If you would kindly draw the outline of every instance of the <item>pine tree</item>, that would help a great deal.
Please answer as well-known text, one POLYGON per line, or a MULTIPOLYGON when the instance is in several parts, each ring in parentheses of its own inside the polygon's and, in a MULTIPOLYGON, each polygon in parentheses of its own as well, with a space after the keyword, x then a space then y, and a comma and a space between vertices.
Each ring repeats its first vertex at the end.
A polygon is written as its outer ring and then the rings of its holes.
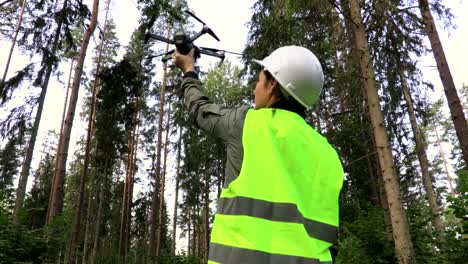
POLYGON ((25 127, 19 131, 19 135, 17 137, 13 137, 8 140, 3 149, 0 150, 0 207, 7 212, 11 210, 14 204, 14 196, 13 181, 17 173, 18 168, 20 165, 20 151, 25 131, 25 127))
POLYGON ((350 10, 351 28, 354 35, 355 46, 359 52, 359 62, 363 85, 365 87, 367 103, 369 107, 369 111, 374 131, 374 135, 384 182, 385 189, 390 209, 395 247, 399 263, 415 263, 416 261, 413 246, 409 232, 409 228, 405 211, 404 211, 400 194, 400 188, 398 179, 395 173, 395 166, 391 148, 380 107, 380 101, 375 81, 374 71, 369 51, 366 33, 363 26, 361 14, 360 13, 361 9, 357 1, 349 0, 350 10))

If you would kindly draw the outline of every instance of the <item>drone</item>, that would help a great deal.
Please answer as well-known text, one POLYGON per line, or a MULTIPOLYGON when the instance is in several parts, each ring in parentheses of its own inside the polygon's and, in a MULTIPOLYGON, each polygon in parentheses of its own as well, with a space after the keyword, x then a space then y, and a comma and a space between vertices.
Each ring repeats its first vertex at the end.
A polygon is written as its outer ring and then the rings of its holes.
MULTIPOLYGON (((175 32, 172 40, 167 38, 150 33, 150 30, 153 24, 154 24, 155 18, 152 18, 148 25, 148 29, 145 35, 144 43, 146 44, 150 39, 154 39, 175 45, 178 52, 186 56, 193 48, 195 50, 194 55, 195 61, 199 58, 201 54, 203 54, 219 58, 221 60, 219 65, 221 65, 224 60, 227 53, 242 56, 242 54, 213 48, 200 47, 196 46, 193 42, 201 36, 207 33, 219 42, 220 40, 214 32, 199 18, 190 11, 186 10, 185 12, 192 17, 199 21, 203 26, 200 32, 199 32, 192 37, 188 36, 181 28, 175 32)), ((172 58, 172 54, 176 51, 174 49, 166 53, 150 56, 149 59, 161 56, 163 55, 162 62, 166 62, 172 58)))

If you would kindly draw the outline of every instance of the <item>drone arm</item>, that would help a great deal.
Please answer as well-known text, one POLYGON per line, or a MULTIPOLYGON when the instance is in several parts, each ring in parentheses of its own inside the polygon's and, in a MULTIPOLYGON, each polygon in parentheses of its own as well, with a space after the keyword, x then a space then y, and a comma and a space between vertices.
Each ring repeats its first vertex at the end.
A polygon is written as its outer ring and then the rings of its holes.
POLYGON ((207 55, 216 57, 222 59, 220 60, 224 60, 225 56, 224 53, 219 53, 204 49, 200 48, 197 48, 197 50, 199 53, 207 55))
POLYGON ((149 33, 147 33, 146 38, 151 38, 161 41, 171 44, 176 44, 173 41, 164 37, 149 33))
POLYGON ((162 59, 163 64, 165 62, 166 62, 172 58, 172 54, 174 53, 174 50, 170 50, 172 51, 167 52, 162 59))
POLYGON ((192 37, 189 41, 190 43, 194 43, 192 42, 194 41, 204 34, 206 33, 205 29, 201 29, 203 30, 201 31, 192 37))

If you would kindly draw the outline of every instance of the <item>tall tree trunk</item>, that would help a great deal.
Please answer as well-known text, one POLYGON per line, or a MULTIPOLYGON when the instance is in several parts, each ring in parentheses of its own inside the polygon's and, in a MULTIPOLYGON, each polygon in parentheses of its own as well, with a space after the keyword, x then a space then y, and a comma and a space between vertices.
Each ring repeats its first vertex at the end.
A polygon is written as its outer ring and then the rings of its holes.
POLYGON ((182 127, 180 127, 179 130, 179 140, 177 150, 177 166, 176 173, 175 194, 174 204, 173 217, 173 225, 172 242, 171 251, 173 255, 175 255, 176 247, 176 241, 175 243, 176 237, 177 219, 178 199, 179 188, 179 184, 180 176, 179 178, 180 166, 181 154, 182 134, 182 127))
POLYGON ((134 129, 133 128, 128 136, 128 140, 129 152, 127 157, 125 177, 123 189, 120 221, 119 240, 118 253, 120 257, 125 257, 125 249, 124 251, 125 244, 124 240, 125 240, 126 225, 127 217, 127 204, 128 188, 130 180, 131 167, 133 156, 133 133, 134 129))
MULTIPOLYGON (((158 130, 158 136, 156 164, 156 177, 155 181, 158 182, 160 181, 161 169, 161 154, 162 136, 163 122, 162 124, 164 110, 165 94, 166 87, 167 67, 167 62, 163 62, 163 68, 162 85, 160 97, 160 104, 158 130)), ((156 215, 158 196, 158 189, 155 189, 152 204, 152 211, 150 223, 150 237, 148 247, 148 255, 153 257, 156 252, 155 245, 156 247, 156 215)), ((170 25, 171 24, 167 23, 167 31, 166 38, 170 39, 170 25)), ((167 53, 169 48, 169 44, 167 44, 165 49, 165 53, 167 53)))
MULTIPOLYGON (((192 248, 191 243, 191 222, 190 217, 189 215, 188 225, 187 242, 187 253, 190 257, 191 255, 191 251, 192 253, 191 248, 192 248)), ((190 213, 189 214, 190 216, 190 213)))
MULTIPOLYGON (((133 127, 128 137, 128 145, 130 150, 128 154, 126 165, 126 175, 124 185, 124 189, 122 198, 121 217, 120 221, 119 244, 119 256, 126 258, 128 253, 127 247, 129 234, 128 235, 130 212, 131 196, 130 191, 132 183, 132 175, 134 172, 134 157, 136 154, 136 131, 137 125, 136 123, 138 111, 135 111, 133 117, 133 127)), ((134 104, 136 105, 136 100, 134 104)))
POLYGON ((439 73, 444 89, 451 115, 460 144, 464 161, 465 161, 465 166, 468 166, 468 124, 464 114, 463 110, 450 70, 445 54, 444 50, 440 41, 436 26, 430 10, 428 0, 419 0, 419 6, 427 34, 429 38, 436 62, 439 73))
MULTIPOLYGON (((61 125, 59 133, 62 134, 65 121, 65 116, 68 102, 69 96, 69 91, 71 86, 70 83, 73 70, 74 63, 75 61, 75 57, 72 57, 72 60, 70 66, 69 74, 64 102, 63 111, 62 109, 61 125)), ((54 168, 56 168, 58 163, 58 160, 56 156, 54 168)), ((49 197, 48 204, 52 203, 51 202, 52 197, 50 194, 49 197)), ((57 150, 60 146, 61 142, 59 140, 59 144, 57 148, 57 150)))
POLYGON ((192 214, 192 224, 193 228, 192 249, 192 256, 198 256, 196 255, 197 249, 197 242, 198 224, 196 220, 195 208, 194 210, 193 208, 191 212, 192 214))
POLYGON ((71 83, 71 77, 73 72, 73 68, 75 61, 75 57, 72 57, 72 59, 70 65, 69 74, 67 84, 65 97, 64 101, 64 105, 62 113, 61 122, 60 132, 58 132, 62 134, 65 121, 66 108, 68 103, 70 87, 71 87, 70 81, 71 83))
POLYGON ((126 167, 125 177, 122 196, 122 200, 120 220, 119 241, 118 250, 118 254, 121 258, 125 257, 124 242, 124 233, 126 230, 126 219, 127 221, 126 212, 126 208, 127 208, 126 204, 128 199, 127 198, 128 186, 130 174, 130 170, 132 155, 132 151, 133 144, 132 140, 134 135, 130 135, 128 139, 128 144, 130 148, 130 151, 127 158, 126 167))
POLYGON ((203 242, 203 263, 207 263, 208 259, 209 247, 209 236, 210 238, 209 229, 209 201, 210 185, 209 168, 208 164, 206 164, 205 171, 205 184, 204 197, 205 201, 204 208, 204 234, 203 232, 204 237, 203 242))
MULTIPOLYGON (((42 64, 47 67, 44 80, 41 86, 41 91, 38 102, 38 107, 27 148, 26 156, 23 163, 17 189, 13 219, 18 222, 18 214, 22 207, 25 195, 25 194, 29 172, 34 151, 35 144, 39 128, 40 123, 49 81, 52 70, 52 65, 46 61, 50 59, 48 54, 43 56, 42 64)), ((57 49, 64 18, 61 15, 57 23, 57 29, 55 33, 51 53, 53 57, 56 53, 57 49)), ((66 9, 68 0, 64 0, 62 8, 62 12, 66 9)), ((50 205, 47 209, 50 210, 50 205)))
POLYGON ((196 242, 197 247, 196 248, 197 256, 200 258, 202 258, 201 245, 202 247, 201 238, 201 224, 202 226, 201 220, 200 209, 201 209, 198 205, 197 207, 196 214, 197 218, 197 222, 196 229, 197 230, 196 234, 196 238, 197 244, 196 242))
POLYGON ((448 185, 449 183, 449 188, 451 192, 452 196, 456 197, 455 196, 455 194, 456 194, 453 187, 449 169, 448 170, 447 162, 445 158, 445 154, 442 147, 441 142, 437 128, 436 126, 435 128, 436 138, 442 160, 444 165, 445 171, 447 175, 448 185))
POLYGON ((85 33, 81 44, 80 53, 75 71, 70 102, 67 113, 64 130, 60 136, 60 143, 57 152, 57 156, 58 162, 54 172, 54 175, 51 193, 52 197, 49 206, 49 210, 47 216, 47 222, 51 221, 61 212, 63 204, 63 186, 70 138, 79 90, 80 81, 83 70, 86 53, 89 41, 96 27, 98 14, 99 0, 93 0, 93 7, 91 19, 91 23, 85 33))
POLYGON ((94 264, 95 262, 96 257, 99 244, 100 230, 102 219, 102 215, 104 199, 104 192, 107 187, 107 176, 105 173, 107 170, 108 165, 108 161, 106 159, 106 164, 105 164, 103 172, 105 172, 101 175, 103 178, 103 182, 99 181, 97 185, 98 185, 97 189, 98 203, 98 207, 95 224, 94 237, 93 247, 89 264, 94 264))
MULTIPOLYGON (((167 154, 169 142, 170 117, 171 107, 170 102, 171 104, 170 97, 168 101, 169 106, 167 112, 166 130, 165 141, 164 154, 163 165, 163 169, 160 186, 160 198, 159 213, 158 234, 157 241, 156 256, 160 257, 160 256, 162 237, 163 218, 164 214, 162 213, 164 208, 164 200, 165 184, 166 168, 167 154)), ((165 87, 165 78, 163 78, 163 84, 165 87)))
POLYGON ((138 126, 136 125, 134 129, 133 136, 134 136, 133 140, 134 144, 133 149, 133 156, 131 166, 130 180, 128 188, 127 203, 126 201, 127 206, 126 211, 127 211, 126 215, 127 219, 126 221, 125 244, 125 258, 127 258, 129 253, 130 246, 130 242, 131 236, 130 238, 131 218, 131 210, 133 198, 133 196, 134 178, 136 173, 136 165, 138 146, 138 126))
POLYGON ((92 204, 92 198, 93 196, 91 186, 90 189, 88 197, 87 211, 86 218, 85 229, 84 240, 83 249, 82 260, 82 264, 86 264, 87 263, 88 247, 90 234, 90 220, 92 204))
POLYGON ((391 147, 386 130, 382 112, 380 108, 380 100, 376 86, 374 72, 367 41, 367 35, 362 22, 361 11, 359 4, 357 0, 349 0, 351 19, 351 26, 354 36, 355 45, 359 54, 359 62, 362 79, 362 83, 365 88, 369 109, 369 113, 374 132, 375 140, 386 193, 389 206, 392 224, 394 242, 398 260, 400 264, 409 264, 416 263, 416 259, 409 231, 409 227, 405 212, 403 208, 398 177, 397 177, 394 166, 394 161, 391 147))
POLYGON ((401 67, 398 67, 399 71, 400 78, 402 83, 402 88, 405 101, 407 105, 408 113, 415 141, 415 145, 416 151, 420 164, 423 183, 425 190, 426 195, 433 218, 433 223, 436 230, 438 234, 440 241, 443 241, 443 222, 440 216, 440 207, 437 201, 435 191, 434 193, 433 184, 429 172, 429 168, 428 159, 426 153, 426 141, 423 132, 419 128, 417 123, 416 116, 412 100, 406 78, 401 67))
POLYGON ((23 0, 23 2, 17 24, 15 32, 10 49, 6 65, 2 79, 0 81, 0 95, 4 94, 3 93, 3 86, 4 82, 5 82, 12 56, 16 42, 19 31, 20 28, 22 23, 24 10, 25 9, 26 1, 27 0, 23 0))
MULTIPOLYGON (((95 105, 98 83, 99 82, 98 77, 100 66, 103 48, 105 42, 105 38, 103 38, 99 50, 98 59, 96 69, 95 76, 93 84, 92 93, 91 104, 89 112, 87 137, 86 141, 84 162, 80 180, 80 186, 79 193, 78 206, 75 212, 74 223, 69 246, 68 255, 68 263, 73 263, 75 260, 76 245, 78 240, 78 236, 80 231, 82 214, 84 206, 85 186, 88 175, 91 146, 93 131, 95 105)), ((106 8, 106 13, 104 23, 104 30, 105 30, 107 21, 107 17, 110 5, 110 1, 109 1, 106 8)), ((105 36, 106 31, 102 34, 105 36)), ((97 20, 97 12, 95 15, 97 20)), ((96 6, 98 9, 98 2, 96 6)))

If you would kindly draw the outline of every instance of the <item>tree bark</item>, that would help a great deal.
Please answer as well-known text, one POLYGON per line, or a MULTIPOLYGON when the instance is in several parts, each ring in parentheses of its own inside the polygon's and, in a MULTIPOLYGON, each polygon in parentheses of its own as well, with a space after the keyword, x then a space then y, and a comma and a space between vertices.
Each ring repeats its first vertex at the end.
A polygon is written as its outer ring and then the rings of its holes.
POLYGON ((131 217, 131 211, 133 196, 134 179, 136 172, 136 160, 138 148, 138 126, 135 126, 133 134, 134 136, 133 140, 134 144, 133 149, 133 156, 131 166, 130 180, 128 189, 127 202, 126 201, 127 206, 126 211, 127 209, 127 216, 126 224, 125 247, 125 258, 129 257, 128 256, 129 251, 130 247, 130 239, 131 217))
POLYGON ((176 175, 175 194, 173 220, 173 225, 172 242, 171 251, 173 255, 175 255, 176 247, 176 241, 175 243, 176 237, 177 219, 178 199, 179 188, 179 184, 180 176, 179 178, 180 167, 181 153, 182 133, 182 127, 180 127, 179 130, 179 139, 177 153, 177 164, 176 175))
MULTIPOLYGON (((166 86, 167 66, 167 62, 163 62, 163 70, 162 85, 160 97, 160 104, 158 130, 158 137, 156 161, 156 182, 160 182, 161 168, 161 154, 162 136, 163 122, 162 124, 164 110, 165 94, 166 86)), ((153 211, 151 215, 150 226, 150 237, 148 247, 148 255, 153 257, 156 252, 156 215, 158 196, 158 189, 155 189, 152 205, 153 211)), ((167 31, 166 38, 170 39, 170 25, 171 24, 167 23, 167 31)), ((165 49, 165 53, 167 53, 169 48, 169 44, 167 44, 165 49)))
POLYGON ((439 147, 440 154, 444 165, 445 171, 447 175, 448 185, 449 183, 449 188, 453 197, 455 197, 456 194, 453 187, 452 182, 450 175, 450 172, 448 168, 447 162, 445 158, 445 154, 442 147, 441 142, 437 128, 435 126, 436 140, 439 147))
MULTIPOLYGON (((119 242, 119 256, 126 258, 128 254, 128 247, 129 227, 130 223, 129 223, 131 203, 131 195, 132 175, 134 172, 134 163, 135 161, 134 156, 136 156, 136 130, 137 111, 135 111, 133 117, 133 123, 134 125, 128 137, 128 145, 130 149, 127 159, 126 166, 126 175, 124 185, 124 189, 122 198, 121 217, 120 223, 119 242)), ((136 100, 135 103, 136 106, 136 100)))
MULTIPOLYGON (((46 95, 49 81, 52 70, 52 64, 45 64, 48 58, 44 58, 47 55, 44 55, 43 59, 42 64, 47 66, 44 80, 41 87, 41 91, 38 103, 38 107, 30 138, 27 149, 26 156, 23 163, 17 189, 14 212, 13 213, 13 217, 14 221, 18 222, 18 215, 23 205, 29 172, 34 151, 35 144, 39 128, 46 95)), ((57 49, 60 36, 61 29, 63 24, 63 16, 60 17, 57 23, 57 29, 55 33, 52 47, 51 54, 55 54, 57 49)), ((68 0, 64 0, 62 8, 62 12, 67 6, 68 0)))
POLYGON ((425 189, 426 195, 432 215, 433 219, 433 223, 436 230, 438 234, 440 241, 443 241, 443 222, 440 216, 440 207, 437 201, 436 195, 433 188, 433 184, 429 172, 429 166, 428 159, 426 153, 426 149, 427 147, 425 137, 423 133, 419 128, 417 123, 416 116, 412 100, 406 78, 401 67, 397 67, 399 68, 399 73, 402 84, 402 88, 405 101, 407 105, 408 113, 415 141, 416 154, 420 163, 423 185, 425 189))
MULTIPOLYGON (((58 133, 62 134, 63 133, 63 129, 65 122, 65 118, 68 100, 69 98, 69 91, 71 86, 70 83, 71 78, 73 70, 74 63, 75 61, 75 57, 73 57, 70 65, 69 76, 67 84, 66 93, 64 101, 63 111, 62 112, 61 123, 60 132, 58 133)), ((56 156, 54 168, 56 168, 58 163, 58 159, 56 156)), ((50 204, 51 203, 52 195, 49 195, 49 199, 48 204, 50 204)), ((61 144, 62 144, 59 138, 59 143, 57 149, 59 149, 61 144)))
POLYGON ((70 64, 69 74, 67 83, 66 92, 64 103, 63 111, 62 112, 61 123, 60 132, 58 132, 62 134, 65 121, 66 108, 68 103, 70 87, 71 87, 70 83, 73 70, 73 68, 75 61, 75 57, 73 57, 70 64))
POLYGON ((3 76, 0 83, 0 95, 4 94, 3 93, 3 86, 4 82, 5 82, 12 56, 16 42, 19 31, 20 28, 22 23, 24 11, 26 3, 26 0, 23 0, 23 2, 18 20, 15 32, 10 49, 6 65, 3 76))
MULTIPOLYGON (((90 260, 90 264, 94 264, 96 259, 97 251, 99 243, 100 228, 101 226, 103 205, 104 201, 104 191, 107 186, 107 181, 105 173, 102 174, 104 182, 98 182, 97 192, 98 200, 98 207, 95 224, 94 240, 93 247, 90 260)), ((107 160, 103 171, 106 172, 107 170, 107 166, 108 162, 107 160)))
POLYGON ((89 241, 90 223, 90 219, 92 204, 92 199, 93 195, 92 194, 92 190, 90 186, 90 189, 88 197, 87 212, 86 217, 85 230, 83 247, 82 264, 86 264, 87 263, 88 247, 89 241))
POLYGON ((380 100, 376 86, 374 72, 367 41, 367 35, 363 26, 360 7, 357 0, 349 0, 350 7, 351 27, 359 57, 359 62, 362 79, 362 83, 365 89, 369 108, 369 113, 374 132, 375 140, 386 193, 390 211, 396 254, 400 264, 409 264, 416 263, 416 259, 409 231, 409 226, 403 206, 400 191, 399 181, 395 171, 392 151, 385 126, 382 112, 380 108, 380 100))
POLYGON ((132 150, 133 144, 132 140, 133 136, 134 135, 130 135, 128 140, 128 144, 130 148, 130 152, 128 155, 126 165, 125 179, 123 188, 121 209, 120 222, 119 238, 118 255, 121 257, 125 257, 124 248, 124 235, 126 228, 126 209, 128 187, 131 162, 133 148, 132 150))
MULTIPOLYGON (((164 203, 165 180, 166 172, 166 168, 167 154, 169 141, 170 117, 171 108, 170 104, 171 102, 169 97, 168 103, 169 105, 167 113, 166 129, 165 142, 164 154, 163 165, 163 171, 161 179, 160 188, 160 196, 159 215, 158 234, 157 241, 156 256, 160 257, 161 244, 162 236, 163 218, 164 214, 163 215, 164 203)), ((163 84, 165 87, 165 78, 163 78, 163 84)))
POLYGON ((96 27, 98 14, 99 0, 94 0, 91 21, 90 25, 84 35, 81 45, 79 57, 75 71, 70 102, 67 113, 64 130, 61 134, 59 147, 57 151, 57 157, 58 161, 55 170, 51 193, 51 200, 49 205, 49 209, 47 217, 47 222, 50 222, 61 212, 63 204, 63 186, 70 139, 78 96, 81 77, 83 70, 86 53, 89 41, 96 27))
POLYGON ((210 238, 209 229, 209 203, 210 183, 210 179, 208 171, 209 171, 208 164, 205 168, 205 190, 204 197, 205 201, 204 208, 204 230, 205 228, 203 235, 204 235, 203 244, 203 263, 207 263, 208 259, 209 247, 209 236, 210 238))
POLYGON ((429 38, 436 62, 439 73, 444 89, 451 115, 455 128, 457 136, 459 140, 463 158, 465 162, 465 166, 468 166, 468 124, 464 114, 463 110, 450 70, 437 30, 435 23, 430 10, 428 0, 419 0, 419 6, 427 34, 429 38))

